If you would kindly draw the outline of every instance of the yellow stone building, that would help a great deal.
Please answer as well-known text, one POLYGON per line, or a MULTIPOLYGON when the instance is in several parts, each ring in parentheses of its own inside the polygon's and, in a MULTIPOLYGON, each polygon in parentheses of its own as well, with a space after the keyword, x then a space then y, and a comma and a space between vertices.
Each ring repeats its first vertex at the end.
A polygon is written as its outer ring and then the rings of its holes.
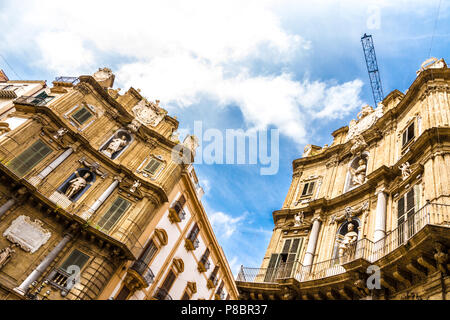
POLYGON ((313 300, 348 299, 450 299, 450 262, 448 258, 450 245, 450 70, 443 59, 432 58, 424 62, 410 88, 404 93, 394 89, 375 109, 366 105, 350 124, 333 132, 333 144, 323 147, 308 145, 302 158, 293 161, 293 174, 292 183, 282 209, 273 213, 275 228, 261 268, 242 268, 236 280, 241 299, 282 299, 313 300))
POLYGON ((159 101, 150 102, 132 87, 122 95, 113 88, 114 74, 105 67, 93 75, 76 78, 57 77, 50 89, 43 81, 10 81, 2 71, 0 75, 0 299, 92 299, 143 300, 238 299, 238 292, 226 258, 218 243, 201 202, 202 191, 192 165, 197 145, 196 137, 190 136, 181 144, 177 137, 178 121, 159 105, 159 101), (180 163, 172 154, 173 148, 183 156, 184 162, 180 163))

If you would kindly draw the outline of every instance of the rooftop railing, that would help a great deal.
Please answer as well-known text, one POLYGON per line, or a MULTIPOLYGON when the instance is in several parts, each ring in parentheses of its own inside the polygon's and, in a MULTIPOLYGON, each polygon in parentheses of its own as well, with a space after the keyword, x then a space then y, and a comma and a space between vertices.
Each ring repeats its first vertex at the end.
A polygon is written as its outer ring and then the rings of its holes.
POLYGON ((300 261, 286 263, 282 263, 276 268, 249 268, 242 266, 240 271, 235 281, 254 283, 275 283, 279 280, 294 278, 300 282, 315 280, 329 277, 341 274, 346 272, 344 265, 358 259, 364 259, 372 263, 384 257, 406 243, 412 237, 429 224, 450 226, 450 196, 439 200, 443 203, 428 203, 409 217, 405 222, 401 224, 382 239, 374 243, 368 239, 361 239, 349 247, 343 256, 312 264, 304 267, 300 261))
POLYGON ((63 83, 75 86, 76 85, 80 82, 79 78, 77 77, 66 77, 62 76, 60 77, 56 77, 54 82, 63 83))

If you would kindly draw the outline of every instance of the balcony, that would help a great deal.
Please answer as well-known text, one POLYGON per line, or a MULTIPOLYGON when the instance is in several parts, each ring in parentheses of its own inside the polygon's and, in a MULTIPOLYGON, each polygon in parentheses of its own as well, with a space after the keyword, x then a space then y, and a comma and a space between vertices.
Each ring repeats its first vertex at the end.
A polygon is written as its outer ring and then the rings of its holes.
POLYGON ((177 213, 177 211, 174 206, 174 208, 169 208, 169 219, 171 223, 179 223, 185 219, 186 215, 185 211, 183 209, 179 209, 177 213))
POLYGON ((153 297, 157 300, 173 300, 171 296, 169 295, 168 291, 163 288, 157 288, 157 289, 153 297))
POLYGON ((55 77, 54 83, 53 81, 54 86, 59 86, 72 87, 78 84, 80 81, 78 77, 57 77, 56 79, 55 77))
POLYGON ((344 256, 316 263, 309 266, 303 266, 300 261, 282 264, 276 268, 247 268, 242 266, 238 275, 236 281, 244 283, 276 284, 290 279, 294 279, 301 283, 325 279, 344 274, 350 270, 354 270, 357 263, 364 262, 367 266, 371 264, 384 265, 389 263, 388 255, 397 250, 403 248, 406 253, 411 246, 411 242, 412 238, 428 225, 443 226, 447 229, 450 225, 450 204, 440 203, 428 203, 412 215, 403 223, 389 233, 382 239, 374 243, 367 239, 360 240, 351 247, 344 256), (381 263, 379 262, 386 257, 386 262, 381 263))
POLYGON ((187 238, 185 241, 185 247, 187 251, 193 251, 199 247, 199 240, 197 239, 191 239, 187 238))
POLYGON ((50 274, 47 279, 52 287, 59 289, 63 297, 66 296, 75 283, 75 279, 73 279, 71 283, 67 281, 69 280, 69 278, 74 275, 68 273, 64 270, 59 268, 54 270, 50 273, 50 274))
POLYGON ((21 96, 14 101, 15 104, 25 105, 32 106, 44 106, 55 97, 52 96, 49 96, 45 98, 36 97, 26 96, 21 96))
POLYGON ((137 281, 141 283, 143 288, 147 288, 149 285, 153 283, 155 277, 152 271, 148 265, 144 262, 140 260, 136 260, 132 265, 130 268, 137 281))
POLYGON ((207 260, 202 259, 198 264, 198 271, 201 273, 208 271, 210 267, 210 262, 207 260))
POLYGON ((210 277, 212 278, 208 279, 207 284, 208 289, 212 289, 216 287, 218 283, 218 278, 216 277, 210 277))

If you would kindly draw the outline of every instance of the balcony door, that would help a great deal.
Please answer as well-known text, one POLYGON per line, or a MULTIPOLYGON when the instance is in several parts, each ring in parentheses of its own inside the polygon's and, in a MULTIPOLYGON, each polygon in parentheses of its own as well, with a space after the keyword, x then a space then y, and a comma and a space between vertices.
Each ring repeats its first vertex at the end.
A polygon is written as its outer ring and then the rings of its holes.
POLYGON ((420 196, 419 185, 416 185, 399 199, 397 205, 398 212, 397 227, 398 246, 402 245, 406 241, 410 238, 418 231, 416 226, 418 218, 415 214, 418 210, 420 206, 420 196))

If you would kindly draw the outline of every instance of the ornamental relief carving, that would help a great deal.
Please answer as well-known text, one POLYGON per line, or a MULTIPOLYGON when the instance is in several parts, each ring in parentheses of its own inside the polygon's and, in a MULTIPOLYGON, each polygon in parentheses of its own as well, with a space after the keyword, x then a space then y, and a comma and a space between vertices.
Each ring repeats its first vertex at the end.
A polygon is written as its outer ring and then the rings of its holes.
POLYGON ((51 232, 43 228, 43 223, 39 220, 32 221, 29 216, 21 215, 12 222, 10 227, 3 233, 3 236, 13 243, 21 247, 24 251, 32 253, 36 252, 37 250, 49 240, 51 236, 51 232))
POLYGON ((374 125, 378 119, 382 117, 384 113, 384 104, 379 103, 377 108, 374 110, 371 106, 367 105, 362 108, 361 112, 359 112, 357 116, 358 120, 352 120, 349 125, 349 130, 345 142, 350 141, 354 137, 359 135, 374 125))
POLYGON ((167 111, 163 109, 159 106, 160 101, 156 99, 155 103, 147 101, 148 100, 142 99, 132 110, 132 111, 137 121, 144 125, 149 126, 156 127, 164 118, 167 114, 167 111))

